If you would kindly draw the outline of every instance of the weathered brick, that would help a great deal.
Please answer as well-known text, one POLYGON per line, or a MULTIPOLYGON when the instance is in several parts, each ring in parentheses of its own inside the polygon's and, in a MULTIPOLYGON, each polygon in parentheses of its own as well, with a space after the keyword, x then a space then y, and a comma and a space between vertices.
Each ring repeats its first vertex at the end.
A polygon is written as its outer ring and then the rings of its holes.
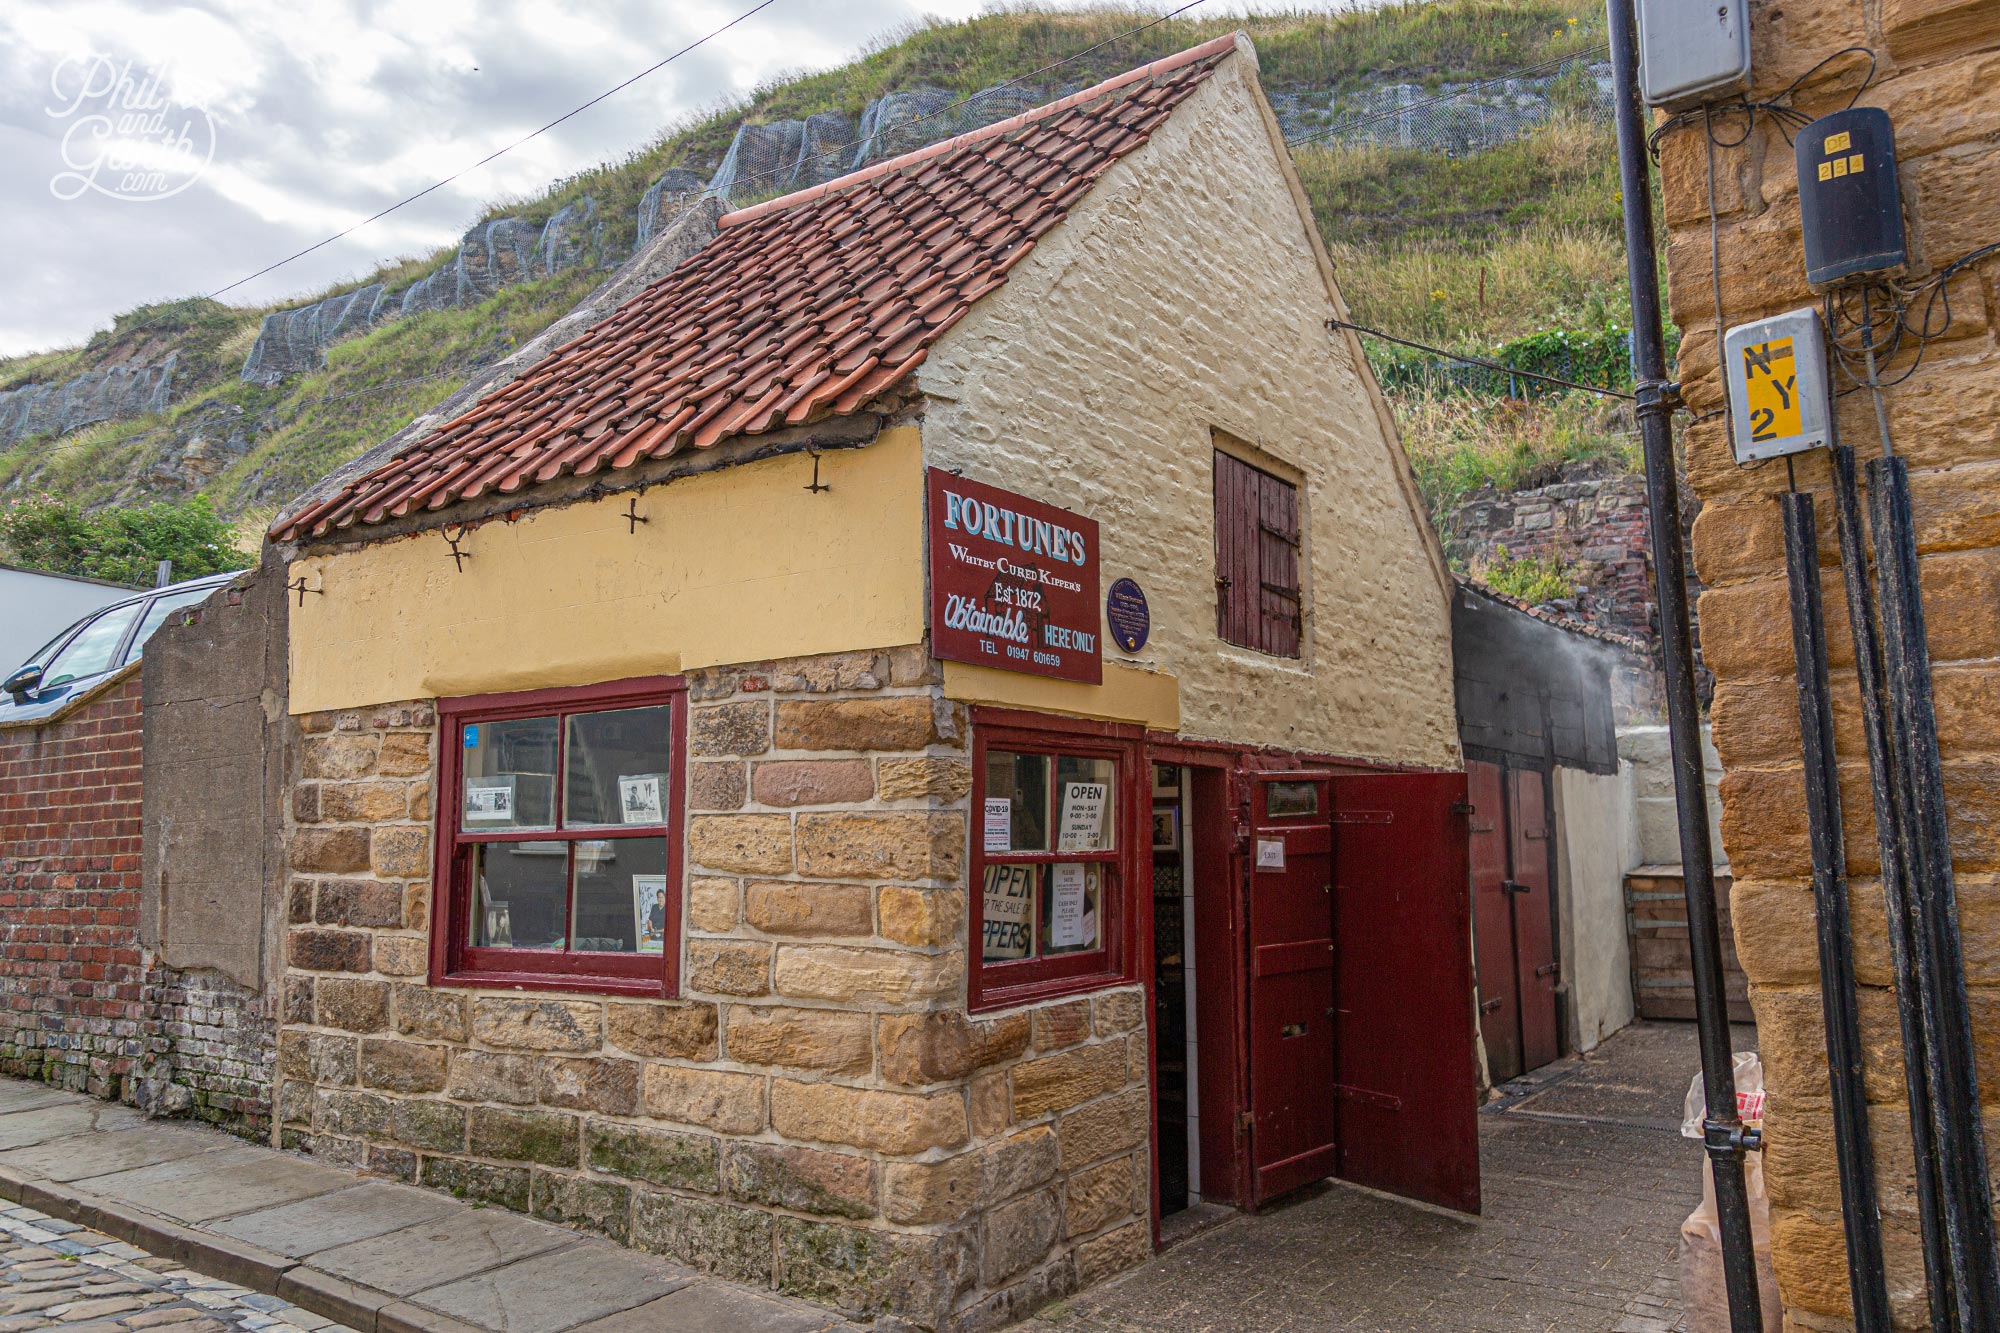
POLYGON ((965 825, 961 814, 911 813, 806 813, 797 817, 798 872, 814 877, 916 880, 931 878, 956 879, 962 868, 965 825))
POLYGON ((834 1010, 736 1004, 729 1006, 727 1028, 728 1057, 735 1062, 864 1075, 873 1067, 869 1015, 834 1010))
POLYGON ((986 1169, 982 1153, 966 1153, 940 1161, 915 1163, 888 1163, 883 1170, 881 1213, 887 1220, 904 1225, 923 1225, 969 1218, 986 1200, 981 1191, 986 1169))
POLYGON ((503 1048, 552 1051, 584 1051, 596 1049, 602 1043, 602 1010, 596 1003, 520 998, 479 996, 473 1002, 473 1036, 484 1045, 503 1048))
POLYGON ((669 1194, 641 1192, 634 1203, 632 1243, 636 1248, 663 1256, 701 1272, 758 1287, 768 1287, 773 1280, 773 1215, 728 1203, 710 1203, 669 1194))
POLYGON ((1081 1285, 1089 1285, 1145 1262, 1153 1256, 1149 1222, 1135 1222, 1083 1243, 1076 1250, 1077 1277, 1081 1285))
POLYGON ((611 1045, 639 1056, 710 1061, 716 1057, 718 1017, 714 1004, 637 1004, 611 1003, 607 1011, 607 1032, 611 1045))
POLYGON ((1018 1121, 1050 1111, 1060 1111, 1126 1086, 1128 1074, 1124 1042, 1111 1042, 1071 1049, 1060 1053, 1023 1062, 1012 1069, 1013 1115, 1018 1121))
POLYGON ((453 1057, 446 1087, 447 1095, 460 1101, 532 1104, 537 1098, 540 1059, 531 1056, 472 1050, 459 1050, 453 1057))
POLYGON ((334 735, 308 736, 301 745, 301 772, 303 777, 341 780, 366 776, 375 771, 379 742, 373 735, 334 735))
POLYGON ((392 1109, 388 1135, 397 1142, 416 1149, 437 1152, 456 1152, 462 1150, 467 1134, 467 1113, 462 1107, 430 1100, 398 1100, 392 1109))
POLYGON ((369 866, 370 833, 366 828, 338 827, 334 828, 299 828, 292 831, 286 844, 290 866, 297 871, 325 874, 339 874, 367 870, 369 866))
POLYGON ((1072 1171, 1102 1159, 1127 1151, 1145 1141, 1148 1131, 1150 1108, 1144 1089, 1135 1089, 1077 1109, 1061 1116, 1056 1122, 1063 1171, 1072 1171))
POLYGON ((970 1285, 972 1262, 968 1238, 949 1234, 932 1236, 882 1231, 846 1224, 783 1218, 776 1227, 776 1285, 781 1293, 834 1307, 859 1318, 892 1313, 922 1328, 936 1327, 950 1312, 957 1294, 970 1285))
POLYGON ((898 1155, 916 1154, 935 1147, 962 1147, 969 1139, 964 1094, 956 1091, 919 1095, 850 1088, 839 1085, 776 1079, 771 1091, 771 1121, 778 1133, 792 1139, 851 1146, 898 1155))
POLYGON ((1005 1199, 1053 1180, 1060 1166, 1059 1140, 1055 1130, 1045 1124, 1027 1128, 989 1146, 982 1154, 983 1168, 982 1196, 989 1202, 1005 1199))
POLYGON ((579 1122, 576 1116, 533 1110, 516 1110, 476 1107, 470 1111, 468 1146, 474 1156, 568 1168, 579 1166, 579 1122))
POLYGON ((587 1165, 593 1171, 604 1172, 656 1185, 713 1194, 719 1189, 718 1142, 714 1137, 589 1120, 585 1125, 587 1165))
POLYGON ((740 809, 747 801, 748 791, 744 762, 738 760, 704 760, 689 762, 688 808, 692 811, 726 811, 740 809))
POLYGON ((788 874, 794 866, 793 835, 790 815, 704 815, 689 818, 689 858, 694 865, 713 871, 753 874, 788 874))
POLYGON ((406 818, 408 812, 409 792, 406 784, 399 781, 326 782, 318 787, 318 813, 321 820, 330 823, 369 824, 406 818))
POLYGON ((294 929, 287 937, 287 961, 291 967, 312 971, 367 972, 371 970, 370 936, 364 932, 320 929, 294 929))
POLYGON ((1085 1236, 1130 1216, 1140 1207, 1142 1173, 1139 1168, 1139 1157, 1134 1155, 1098 1165, 1071 1175, 1064 1185, 1064 1234, 1071 1237, 1085 1236))
POLYGON ((376 770, 386 776, 412 776, 427 773, 431 765, 431 736, 427 733, 392 733, 381 735, 376 770))
POLYGON ((973 1078, 969 1092, 969 1102, 972 1132, 983 1140, 1003 1132, 1012 1124, 1011 1093, 1008 1076, 1003 1070, 973 1078))
POLYGON ((419 826, 376 827, 372 834, 370 862, 374 874, 382 877, 407 879, 426 876, 431 873, 429 831, 419 826))
POLYGON ((722 878, 696 879, 689 887, 688 921, 694 929, 715 933, 725 933, 734 929, 739 921, 741 893, 736 880, 722 878))
POLYGON ((448 1047, 436 1045, 425 1045, 384 1038, 372 1038, 361 1042, 359 1070, 361 1082, 368 1087, 401 1093, 427 1093, 444 1089, 451 1053, 448 1047))
POLYGON ((868 761, 859 759, 837 760, 791 760, 760 762, 752 767, 751 792, 758 803, 770 806, 800 806, 854 804, 868 801, 874 797, 874 777, 868 761))
POLYGON ((385 982, 343 977, 326 977, 318 980, 315 992, 316 1016, 319 1025, 359 1033, 375 1033, 387 1030, 389 985, 385 982))
POLYGON ((444 1157, 423 1156, 420 1160, 420 1178, 423 1184, 449 1193, 459 1198, 490 1203, 519 1212, 527 1212, 530 1202, 530 1169, 522 1166, 497 1166, 444 1157))
POLYGON ((1146 1005, 1144 992, 1138 988, 1099 993, 1092 1001, 1093 1023, 1095 1033, 1101 1037, 1129 1031, 1138 1027, 1145 1017, 1146 1005))
POLYGON ((749 925, 768 934, 821 937, 868 937, 874 933, 871 890, 859 884, 765 881, 749 883, 745 892, 745 918, 749 925))
POLYGON ((780 693, 828 693, 879 689, 884 675, 884 664, 880 654, 870 651, 858 651, 822 655, 792 660, 775 665, 771 673, 771 688, 780 693))
POLYGON ((830 945, 779 945, 774 973, 777 992, 788 997, 897 1004, 942 998, 958 993, 963 983, 963 960, 960 954, 926 955, 883 949, 850 948, 830 945))
POLYGON ((878 932, 882 937, 913 947, 939 947, 954 944, 961 939, 965 924, 965 895, 957 889, 923 889, 892 885, 879 889, 877 898, 878 932))
POLYGON ((326 879, 318 881, 313 918, 321 925, 351 927, 398 929, 404 926, 404 891, 401 885, 366 879, 326 879))
POLYGON ((629 1240, 632 1190, 627 1186, 612 1181, 587 1179, 537 1170, 532 1173, 530 1210, 533 1215, 568 1227, 596 1232, 622 1244, 629 1240))
POLYGON ((781 701, 777 706, 776 746, 782 750, 851 751, 918 751, 940 739, 929 695, 890 698, 813 701, 781 701))
POLYGON ((796 1146, 760 1144, 732 1144, 725 1158, 724 1176, 729 1196, 747 1202, 798 1212, 857 1218, 872 1217, 876 1210, 876 1164, 864 1158, 796 1146))
POLYGON ((1047 1053, 1073 1046, 1092 1035, 1092 1006, 1089 998, 1040 1007, 1033 1011, 1033 1043, 1037 1053, 1047 1053))
POLYGON ((689 725, 689 753, 695 757, 747 756, 765 753, 771 746, 771 705, 762 699, 700 706, 691 710, 689 725))
POLYGON ((948 804, 964 799, 971 792, 972 770, 969 762, 960 758, 923 756, 911 758, 884 758, 879 761, 876 775, 877 795, 882 801, 927 800, 948 804))
POLYGON ((992 1020, 974 1021, 953 1010, 923 1014, 889 1015, 878 1020, 883 1076, 894 1084, 917 1085, 957 1080, 980 1069, 1016 1057, 1026 1050, 1030 1034, 1030 1016, 1018 1013, 992 1020))
POLYGON ((1041 1191, 991 1209, 985 1216, 980 1251, 982 1278, 989 1286, 997 1285, 1041 1260, 1053 1246, 1061 1232, 1061 1208, 1054 1191, 1041 1191))
POLYGON ((687 988, 691 992, 740 996, 761 996, 769 993, 773 946, 764 942, 693 939, 686 945, 688 965, 687 988))
POLYGON ((605 1058, 552 1058, 541 1061, 540 1080, 540 1100, 546 1105, 618 1116, 632 1115, 637 1110, 640 1066, 637 1061, 605 1058))
POLYGON ((734 1072, 653 1065, 646 1067, 643 1079, 643 1102, 647 1114, 680 1123, 707 1127, 728 1134, 753 1134, 762 1129, 767 1122, 765 1078, 734 1072))

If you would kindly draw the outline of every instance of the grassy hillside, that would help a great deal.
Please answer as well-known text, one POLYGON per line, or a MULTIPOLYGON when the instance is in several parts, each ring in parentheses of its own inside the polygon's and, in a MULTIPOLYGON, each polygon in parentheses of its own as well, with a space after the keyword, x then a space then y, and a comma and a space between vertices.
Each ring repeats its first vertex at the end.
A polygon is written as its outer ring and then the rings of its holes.
MULTIPOLYGON (((836 109, 852 115, 884 92, 925 84, 967 93, 1044 68, 1137 26, 1150 16, 1099 6, 1079 14, 1016 10, 894 33, 852 64, 763 87, 747 102, 672 128, 633 154, 555 183, 539 198, 496 203, 485 214, 541 222, 567 203, 591 195, 605 230, 592 264, 509 290, 477 307, 403 317, 333 347, 324 369, 264 388, 236 378, 265 311, 198 301, 132 311, 85 345, 0 362, 0 390, 59 380, 119 360, 181 353, 171 408, 163 414, 94 426, 61 438, 31 439, 0 455, 0 496, 34 488, 105 506, 198 489, 251 529, 307 484, 443 400, 466 371, 514 349, 571 307, 632 245, 640 195, 670 165, 708 173, 726 150, 736 126, 836 109)), ((1612 146, 1607 128, 1579 114, 1562 116, 1505 148, 1454 158, 1432 153, 1302 146, 1294 154, 1356 319, 1406 335, 1479 350, 1550 328, 1597 330, 1625 319, 1612 146)), ((1244 25, 1257 43, 1264 82, 1274 92, 1355 92, 1393 82, 1437 86, 1490 77, 1571 53, 1601 39, 1602 13, 1582 0, 1435 0, 1336 14, 1278 10, 1246 20, 1175 18, 1031 81, 1047 91, 1080 86, 1244 25)), ((1403 396, 1411 451, 1437 510, 1478 481, 1518 479, 1572 457, 1616 457, 1586 411, 1557 404, 1511 410, 1508 437, 1530 440, 1531 466, 1481 462, 1496 454, 1492 440, 1466 429, 1465 404, 1403 396), (1569 413, 1561 430, 1538 424, 1545 412, 1569 413)), ((285 304, 295 306, 376 280, 399 286, 448 262, 453 250, 390 262, 358 282, 285 304)))

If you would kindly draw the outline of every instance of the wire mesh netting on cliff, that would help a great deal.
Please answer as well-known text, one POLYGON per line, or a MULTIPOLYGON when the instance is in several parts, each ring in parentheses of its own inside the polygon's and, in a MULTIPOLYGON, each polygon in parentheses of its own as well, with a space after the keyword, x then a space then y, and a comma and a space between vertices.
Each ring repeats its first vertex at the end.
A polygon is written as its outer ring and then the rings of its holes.
POLYGON ((1336 97, 1324 111, 1301 106, 1281 107, 1281 120, 1287 122, 1288 140, 1295 147, 1369 146, 1439 152, 1454 156, 1488 149, 1513 140, 1560 113, 1609 120, 1613 105, 1610 68, 1601 46, 1495 78, 1429 89, 1417 84, 1392 84, 1336 97))

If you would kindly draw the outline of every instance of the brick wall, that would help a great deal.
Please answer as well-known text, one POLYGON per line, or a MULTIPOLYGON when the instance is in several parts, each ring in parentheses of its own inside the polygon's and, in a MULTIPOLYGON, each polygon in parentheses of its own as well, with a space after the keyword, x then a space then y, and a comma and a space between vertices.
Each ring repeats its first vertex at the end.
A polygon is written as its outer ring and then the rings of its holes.
POLYGON ((973 1019, 965 1011, 967 718, 941 696, 936 664, 918 647, 696 672, 689 677, 688 863, 681 998, 663 1003, 428 987, 426 983, 436 722, 431 702, 305 716, 301 776, 292 792, 288 964, 279 1065, 284 1142, 317 1154, 597 1231, 712 1273, 832 1305, 859 1317, 888 1312, 923 1328, 989 1328, 1148 1254, 1144 1005, 1136 988, 973 1019))
MULTIPOLYGON (((1733 905, 1737 950, 1750 980, 1770 1096, 1765 1170, 1774 1209, 1774 1263, 1792 1328, 1844 1328, 1850 1324, 1819 999, 1781 531, 1773 494, 1785 483, 1782 469, 1740 472, 1729 461, 1714 343, 1704 144, 1699 131, 1669 135, 1662 154, 1672 315, 1686 332, 1680 357, 1689 406, 1704 419, 1685 433, 1688 475, 1704 506, 1694 532, 1706 660, 1717 676, 1712 732, 1726 771, 1721 786, 1723 840, 1737 877, 1733 905)), ((1910 463, 1960 908, 1985 1104, 2000 1102, 2000 1053, 1994 1005, 2000 998, 2000 789, 1993 764, 2000 738, 2000 354, 1989 315, 2000 264, 1985 262, 1951 285, 1953 325, 1909 378, 1886 391, 1890 426, 1910 463)), ((2000 9, 1953 0, 1752 0, 1753 100, 1770 97, 1843 46, 1872 46, 1881 69, 1860 103, 1885 107, 1894 119, 1915 279, 2000 236, 2000 80, 2000 9)), ((1890 1292, 1899 1327, 1925 1323, 1897 1026, 1854 677, 1822 454, 1800 460, 1800 484, 1818 492, 1821 548, 1869 1098, 1880 1174, 1890 1292)), ((1793 151, 1767 121, 1740 148, 1717 151, 1722 293, 1727 325, 1807 305, 1793 151)), ((1808 116, 1839 109, 1855 93, 1861 60, 1838 58, 1791 99, 1808 116)), ((1840 434, 1865 457, 1879 447, 1868 394, 1852 393, 1841 403, 1840 434)), ((1887 368, 1891 379, 1909 364, 1907 354, 1887 368)))
POLYGON ((259 997, 217 972, 168 968, 140 942, 141 673, 134 670, 48 722, 0 729, 0 1072, 139 1104, 156 1113, 191 1115, 256 1139, 268 1130, 275 1027, 259 997))
POLYGON ((142 1048, 144 967, 137 941, 140 841, 140 678, 134 670, 49 722, 0 728, 0 1072, 38 1078, 103 1097, 119 1097, 142 1048))

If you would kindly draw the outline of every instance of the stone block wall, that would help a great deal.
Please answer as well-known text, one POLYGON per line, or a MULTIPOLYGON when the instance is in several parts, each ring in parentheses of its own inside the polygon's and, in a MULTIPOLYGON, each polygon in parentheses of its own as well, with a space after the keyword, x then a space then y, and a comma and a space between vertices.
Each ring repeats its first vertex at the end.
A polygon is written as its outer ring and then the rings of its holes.
POLYGON ((941 696, 937 666, 921 647, 701 671, 689 675, 687 862, 680 996, 666 1002, 427 985, 437 721, 432 701, 304 716, 300 774, 291 791, 287 964, 279 1069, 283 1142, 330 1158, 582 1227, 723 1277, 922 1328, 987 1328, 1148 1254, 1144 1005, 1134 987, 977 1019, 966 1014, 967 715, 941 696))
MULTIPOLYGON (((1680 359, 1687 402, 1699 420, 1685 432, 1686 471, 1703 507, 1693 530, 1705 658, 1716 677, 1712 733, 1723 764, 1721 834, 1737 879, 1732 900, 1737 950, 1750 981, 1768 1087, 1766 1174, 1774 1210, 1773 1259, 1791 1328, 1851 1327, 1831 1133, 1781 529, 1774 496, 1785 484, 1783 467, 1741 472, 1730 461, 1716 356, 1705 147, 1700 130, 1669 134, 1661 149, 1672 316, 1685 332, 1680 359)), ((2000 259, 1966 270, 1950 287, 1952 322, 1909 377, 1885 391, 1896 447, 1910 462, 1949 816, 1984 1102, 2000 1104, 2000 836, 2000 790, 1993 761, 2000 742, 2000 352, 1991 319, 2000 259)), ((1886 108, 1894 122, 1914 281, 2000 237, 2000 8, 1954 0, 1752 0, 1753 101, 1770 97, 1846 46, 1872 47, 1880 69, 1859 103, 1886 108)), ((1863 1031, 1892 1303, 1898 1326, 1922 1326, 1924 1304, 1898 1038, 1865 760, 1824 455, 1799 459, 1799 483, 1816 491, 1863 1031)), ((1794 154, 1767 119, 1739 148, 1717 150, 1720 283, 1726 326, 1818 302, 1805 285, 1794 154)), ((1866 61, 1838 56, 1789 99, 1808 116, 1839 110, 1856 93, 1866 61)), ((1839 432, 1865 458, 1880 448, 1868 393, 1842 399, 1839 432)), ((1885 369, 1891 380, 1911 365, 1908 350, 1885 369)))

